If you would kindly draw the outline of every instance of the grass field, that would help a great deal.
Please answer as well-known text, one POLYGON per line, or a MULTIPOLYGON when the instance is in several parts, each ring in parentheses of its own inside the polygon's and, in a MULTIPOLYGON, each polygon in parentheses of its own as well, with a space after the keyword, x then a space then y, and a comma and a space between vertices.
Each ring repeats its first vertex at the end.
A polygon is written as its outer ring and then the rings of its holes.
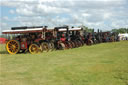
POLYGON ((78 48, 68 50, 60 51, 55 51, 47 53, 34 54, 34 55, 28 53, 26 54, 21 54, 11 55, 7 54, 7 53, 4 48, 5 48, 4 45, 0 45, 1 49, 0 50, 0 85, 128 85, 128 41, 121 41, 123 42, 110 43, 106 43, 89 46, 86 46, 78 48))

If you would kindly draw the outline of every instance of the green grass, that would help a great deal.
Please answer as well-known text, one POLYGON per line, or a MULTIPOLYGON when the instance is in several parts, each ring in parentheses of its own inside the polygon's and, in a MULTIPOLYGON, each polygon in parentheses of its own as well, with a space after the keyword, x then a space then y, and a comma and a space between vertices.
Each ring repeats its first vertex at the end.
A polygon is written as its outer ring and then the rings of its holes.
POLYGON ((99 44, 90 46, 86 46, 78 48, 68 50, 60 51, 56 51, 45 53, 35 54, 33 55, 28 53, 24 54, 19 54, 13 55, 7 54, 7 53, 4 48, 4 45, 1 45, 0 56, 0 85, 128 85, 128 41, 121 41, 123 42, 107 43, 99 44))

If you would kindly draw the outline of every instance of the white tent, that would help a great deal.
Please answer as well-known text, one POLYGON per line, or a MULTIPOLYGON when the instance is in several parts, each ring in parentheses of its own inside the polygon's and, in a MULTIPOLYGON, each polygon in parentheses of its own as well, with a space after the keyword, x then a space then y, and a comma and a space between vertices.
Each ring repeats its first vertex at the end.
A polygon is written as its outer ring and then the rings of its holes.
POLYGON ((122 40, 128 40, 128 33, 124 33, 124 34, 119 33, 119 35, 118 35, 121 41, 122 40))

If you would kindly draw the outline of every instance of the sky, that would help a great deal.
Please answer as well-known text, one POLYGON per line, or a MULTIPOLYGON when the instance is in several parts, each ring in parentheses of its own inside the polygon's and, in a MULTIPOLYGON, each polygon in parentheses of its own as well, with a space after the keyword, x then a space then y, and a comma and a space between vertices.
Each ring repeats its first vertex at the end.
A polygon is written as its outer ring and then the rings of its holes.
POLYGON ((8 30, 12 28, 10 27, 25 26, 45 26, 52 27, 66 25, 73 26, 77 26, 84 25, 88 27, 93 28, 96 30, 98 29, 105 30, 109 30, 122 27, 127 27, 128 29, 128 0, 0 0, 0 33, 4 30, 8 30))

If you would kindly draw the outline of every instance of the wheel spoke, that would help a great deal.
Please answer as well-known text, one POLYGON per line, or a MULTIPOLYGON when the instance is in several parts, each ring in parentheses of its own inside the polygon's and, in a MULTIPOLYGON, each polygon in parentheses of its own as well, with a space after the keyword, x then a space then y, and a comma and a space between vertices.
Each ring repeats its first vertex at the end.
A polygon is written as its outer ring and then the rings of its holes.
POLYGON ((16 54, 19 50, 20 49, 19 46, 19 42, 15 40, 11 40, 7 43, 6 48, 7 46, 7 51, 11 54, 16 54))
POLYGON ((29 46, 29 52, 33 54, 38 53, 39 52, 38 48, 39 49, 38 45, 34 44, 33 44, 29 46))

